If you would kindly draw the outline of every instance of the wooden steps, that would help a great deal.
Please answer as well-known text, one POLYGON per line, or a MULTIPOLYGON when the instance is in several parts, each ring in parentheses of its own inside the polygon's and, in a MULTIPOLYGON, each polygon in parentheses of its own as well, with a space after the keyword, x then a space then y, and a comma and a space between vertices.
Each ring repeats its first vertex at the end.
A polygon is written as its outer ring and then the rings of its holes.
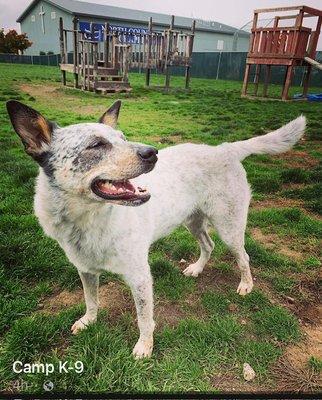
MULTIPOLYGON (((105 67, 98 67, 98 72, 97 70, 98 75, 116 75, 118 74, 118 70, 117 68, 105 67)), ((60 65, 60 69, 67 72, 74 72, 74 65, 72 64, 65 64, 61 63, 60 65)), ((91 66, 86 66, 86 71, 88 71, 91 75, 93 72, 93 67, 91 66)), ((82 69, 82 66, 80 65, 77 67, 76 65, 76 70, 78 67, 78 73, 80 73, 82 69)))
MULTIPOLYGON (((124 92, 128 92, 132 90, 131 85, 127 82, 123 81, 123 76, 118 74, 119 70, 117 68, 103 67, 98 67, 96 74, 97 80, 95 83, 94 76, 94 68, 91 66, 86 66, 86 75, 90 80, 89 84, 90 86, 90 90, 104 94, 109 93, 124 92)), ((60 64, 61 70, 68 72, 74 72, 74 64, 60 64)), ((78 68, 78 74, 82 75, 83 70, 80 65, 78 68)), ((87 82, 85 91, 89 87, 87 82)))
POLYGON ((97 82, 92 81, 90 84, 92 90, 96 91, 97 92, 104 93, 127 92, 131 91, 132 89, 129 83, 130 82, 118 81, 95 81, 97 82))
MULTIPOLYGON (((102 81, 122 81, 123 77, 120 75, 100 75, 99 77, 98 75, 98 79, 102 81)), ((92 78, 95 76, 92 74, 86 76, 90 76, 88 77, 92 78)))

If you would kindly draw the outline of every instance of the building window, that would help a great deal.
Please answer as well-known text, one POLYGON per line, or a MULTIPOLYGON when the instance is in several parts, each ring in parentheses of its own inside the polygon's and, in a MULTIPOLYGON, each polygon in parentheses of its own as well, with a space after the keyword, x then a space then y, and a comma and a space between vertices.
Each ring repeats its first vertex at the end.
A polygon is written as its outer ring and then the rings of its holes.
POLYGON ((31 15, 31 22, 35 22, 35 15, 31 15))
POLYGON ((52 20, 56 19, 56 12, 51 12, 51 18, 52 20))
POLYGON ((217 50, 223 50, 224 48, 224 41, 222 40, 218 40, 217 43, 217 50))

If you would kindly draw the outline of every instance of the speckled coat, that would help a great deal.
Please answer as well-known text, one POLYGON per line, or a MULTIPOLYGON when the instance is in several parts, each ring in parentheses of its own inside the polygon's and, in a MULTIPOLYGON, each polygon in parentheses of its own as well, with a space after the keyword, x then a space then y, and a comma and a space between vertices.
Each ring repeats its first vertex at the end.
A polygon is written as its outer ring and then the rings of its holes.
POLYGON ((233 143, 225 143, 215 147, 195 144, 182 144, 161 150, 158 155, 158 161, 148 168, 137 154, 145 145, 126 141, 124 135, 115 128, 120 104, 113 105, 102 117, 99 123, 79 124, 60 129, 33 110, 16 102, 9 102, 8 109, 14 128, 22 139, 27 151, 41 165, 36 187, 35 212, 46 234, 56 240, 64 250, 68 258, 78 270, 83 284, 87 312, 71 327, 74 334, 97 319, 99 273, 107 270, 120 275, 130 285, 136 305, 140 335, 132 353, 137 357, 150 356, 152 352, 154 327, 152 281, 148 260, 149 248, 154 241, 167 235, 182 223, 186 226, 200 243, 200 258, 185 269, 184 274, 196 277, 201 273, 213 250, 213 243, 207 231, 209 225, 213 226, 235 256, 241 273, 241 280, 237 290, 242 296, 252 291, 253 283, 249 265, 249 258, 244 248, 244 236, 251 193, 241 161, 251 154, 276 154, 290 149, 303 135, 305 127, 305 117, 300 117, 274 132, 247 140, 233 143), (93 189, 92 182, 99 177, 112 183, 130 179, 134 186, 146 186, 150 195, 148 200, 141 201, 137 199, 132 201, 107 199, 98 196, 93 189), (28 124, 28 117, 34 121, 28 124))

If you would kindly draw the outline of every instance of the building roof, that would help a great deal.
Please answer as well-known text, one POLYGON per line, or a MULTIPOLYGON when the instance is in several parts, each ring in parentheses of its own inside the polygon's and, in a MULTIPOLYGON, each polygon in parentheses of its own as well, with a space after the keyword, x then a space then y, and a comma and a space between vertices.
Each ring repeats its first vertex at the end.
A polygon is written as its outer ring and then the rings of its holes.
MULTIPOLYGON (((48 3, 57 7, 73 15, 93 17, 105 19, 109 18, 127 21, 147 24, 151 16, 155 24, 163 26, 169 26, 171 18, 170 15, 118 7, 109 5, 99 4, 92 3, 74 0, 43 0, 48 3)), ((196 19, 196 30, 201 31, 209 31, 218 33, 233 34, 239 30, 230 26, 214 21, 205 21, 196 19)), ((175 16, 175 28, 191 28, 193 18, 175 16)), ((17 22, 20 22, 28 15, 29 11, 41 0, 33 0, 20 16, 18 17, 17 22)), ((249 36, 248 32, 240 31, 239 35, 249 36)))

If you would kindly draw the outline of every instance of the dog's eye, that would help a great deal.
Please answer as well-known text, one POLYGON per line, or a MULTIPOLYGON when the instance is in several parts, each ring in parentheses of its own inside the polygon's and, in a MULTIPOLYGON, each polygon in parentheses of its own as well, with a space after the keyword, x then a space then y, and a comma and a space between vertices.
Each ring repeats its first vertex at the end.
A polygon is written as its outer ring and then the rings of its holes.
POLYGON ((101 148, 107 145, 107 143, 103 141, 99 141, 97 142, 96 142, 88 146, 86 149, 96 149, 101 148))

